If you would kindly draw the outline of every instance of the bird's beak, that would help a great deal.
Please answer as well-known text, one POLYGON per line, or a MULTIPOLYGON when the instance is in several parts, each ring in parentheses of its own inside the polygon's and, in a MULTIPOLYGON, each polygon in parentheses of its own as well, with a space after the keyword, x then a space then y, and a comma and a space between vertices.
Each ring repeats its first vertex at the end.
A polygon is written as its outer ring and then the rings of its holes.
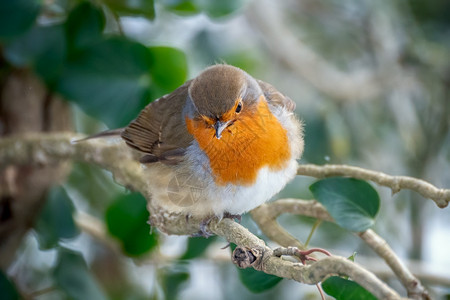
POLYGON ((229 122, 223 122, 218 120, 214 125, 215 133, 216 138, 219 139, 221 138, 221 135, 224 129, 228 126, 229 122))

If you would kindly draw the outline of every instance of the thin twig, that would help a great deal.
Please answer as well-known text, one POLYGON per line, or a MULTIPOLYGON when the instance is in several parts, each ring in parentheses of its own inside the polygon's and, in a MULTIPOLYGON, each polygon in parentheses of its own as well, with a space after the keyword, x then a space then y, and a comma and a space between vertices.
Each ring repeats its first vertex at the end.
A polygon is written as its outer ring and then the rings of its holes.
MULTIPOLYGON (((263 233, 272 232, 273 228, 266 228, 267 224, 271 224, 271 222, 276 222, 275 218, 284 213, 288 213, 306 216, 328 221, 334 221, 321 204, 315 201, 310 201, 295 199, 282 199, 271 203, 264 204, 252 211, 252 216, 258 224, 263 233), (256 220, 266 219, 272 220, 261 224, 256 220)), ((407 268, 396 255, 385 241, 370 229, 359 235, 378 255, 384 259, 406 288, 409 296, 418 299, 429 299, 427 291, 420 282, 407 268)), ((275 233, 270 233, 276 235, 275 233)))
POLYGON ((109 247, 114 250, 119 250, 119 246, 117 241, 116 241, 108 234, 103 222, 97 218, 91 215, 84 212, 78 210, 74 217, 76 224, 82 231, 88 234, 98 240, 102 242, 109 247))
POLYGON ((34 299, 38 297, 52 292, 57 290, 58 289, 54 286, 49 286, 49 287, 39 290, 32 292, 26 296, 29 299, 34 299))
POLYGON ((421 283, 409 270, 398 257, 394 252, 387 242, 378 235, 373 231, 373 230, 369 229, 364 232, 358 234, 362 240, 372 248, 379 256, 383 258, 400 280, 406 288, 408 293, 408 297, 415 299, 430 299, 428 293, 424 287, 421 283))
POLYGON ((261 33, 261 37, 265 43, 267 47, 277 59, 301 78, 306 80, 312 85, 320 91, 328 95, 333 99, 349 101, 374 98, 378 95, 383 92, 382 85, 383 76, 381 76, 371 68, 356 70, 352 72, 346 72, 340 70, 322 57, 306 44, 302 42, 301 37, 295 35, 289 26, 285 23, 285 15, 280 12, 279 3, 283 2, 271 1, 258 1, 252 3, 250 8, 246 10, 246 16, 255 29, 261 33))
MULTIPOLYGON (((78 135, 67 133, 58 134, 36 134, 21 136, 16 136, 0 139, 0 167, 15 164, 38 164, 42 165, 55 164, 65 160, 71 159, 96 164, 112 172, 113 176, 119 183, 142 193, 148 200, 148 207, 151 212, 153 224, 166 233, 185 235, 194 233, 199 230, 201 219, 191 218, 188 224, 184 215, 176 214, 163 210, 159 207, 154 207, 150 195, 146 175, 141 166, 135 159, 134 154, 122 143, 113 143, 102 140, 91 140, 80 143, 73 144, 72 140, 82 138, 78 135)), ((326 258, 307 266, 300 265, 286 261, 274 256, 272 250, 266 246, 264 242, 240 225, 228 219, 224 219, 220 222, 213 220, 209 226, 211 231, 240 246, 244 246, 254 249, 262 249, 262 257, 259 265, 254 267, 267 273, 291 279, 308 284, 316 284, 331 274, 338 274, 351 277, 377 297, 384 299, 400 299, 399 295, 368 271, 344 258, 334 257, 326 258)), ((273 210, 266 212, 270 218, 274 218, 288 208, 290 213, 308 214, 326 220, 332 220, 324 208, 315 201, 302 202, 289 200, 285 200, 283 205, 271 203, 273 210)))
POLYGON ((423 180, 406 176, 392 176, 384 173, 346 165, 324 165, 322 166, 307 164, 299 166, 297 173, 299 175, 309 176, 319 178, 323 178, 337 176, 345 176, 372 181, 382 186, 385 186, 391 188, 393 195, 403 189, 410 189, 420 194, 424 197, 432 200, 436 203, 438 207, 443 208, 447 207, 450 201, 450 189, 440 189, 429 183, 423 180))
POLYGON ((220 223, 212 222, 209 227, 209 229, 218 235, 225 237, 228 241, 249 249, 258 249, 254 252, 260 253, 260 257, 255 260, 260 263, 255 263, 252 267, 266 273, 308 284, 317 284, 332 274, 336 274, 344 276, 349 276, 374 295, 380 299, 402 299, 399 295, 374 275, 357 264, 346 259, 346 258, 334 256, 325 258, 306 266, 299 263, 295 263, 284 260, 274 255, 273 251, 265 245, 265 243, 239 224, 229 219, 223 219, 220 223))
POLYGON ((318 219, 316 219, 315 223, 314 223, 308 236, 305 243, 305 247, 309 247, 308 246, 313 235, 316 230, 320 225, 322 222, 322 220, 318 219))

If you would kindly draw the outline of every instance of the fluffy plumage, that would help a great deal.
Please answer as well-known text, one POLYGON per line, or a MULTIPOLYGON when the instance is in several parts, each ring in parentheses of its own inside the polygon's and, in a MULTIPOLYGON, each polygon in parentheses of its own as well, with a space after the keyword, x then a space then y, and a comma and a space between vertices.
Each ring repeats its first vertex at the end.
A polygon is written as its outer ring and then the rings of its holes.
POLYGON ((129 126, 124 129, 122 136, 128 145, 144 153, 141 161, 145 163, 149 177, 149 184, 153 193, 153 201, 164 210, 192 215, 206 216, 214 214, 221 217, 224 213, 241 214, 266 201, 283 188, 287 182, 295 176, 297 165, 296 159, 300 158, 303 151, 302 126, 292 113, 296 104, 267 83, 255 79, 240 69, 226 65, 216 65, 205 70, 198 76, 171 93, 149 104, 129 126), (223 130, 218 135, 218 123, 223 130))

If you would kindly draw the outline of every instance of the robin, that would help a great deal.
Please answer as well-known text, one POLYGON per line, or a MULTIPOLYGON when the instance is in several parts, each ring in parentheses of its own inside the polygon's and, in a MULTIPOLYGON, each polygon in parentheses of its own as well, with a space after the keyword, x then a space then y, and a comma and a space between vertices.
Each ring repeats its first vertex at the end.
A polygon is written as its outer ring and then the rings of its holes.
POLYGON ((171 93, 152 102, 143 109, 136 119, 121 131, 121 136, 129 146, 143 153, 140 162, 145 164, 149 179, 148 184, 153 197, 152 204, 168 212, 208 218, 213 215, 221 218, 225 216, 239 216, 265 202, 278 192, 297 174, 297 160, 302 154, 304 145, 301 124, 294 115, 295 103, 268 83, 255 79, 241 69, 228 65, 219 64, 209 67, 194 79, 188 81, 171 93))

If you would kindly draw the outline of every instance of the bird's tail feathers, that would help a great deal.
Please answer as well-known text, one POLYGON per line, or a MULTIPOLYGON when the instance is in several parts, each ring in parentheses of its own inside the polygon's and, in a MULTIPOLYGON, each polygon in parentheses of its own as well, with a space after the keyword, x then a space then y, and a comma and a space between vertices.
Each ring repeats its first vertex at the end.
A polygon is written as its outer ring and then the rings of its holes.
POLYGON ((74 143, 76 143, 92 139, 107 137, 114 136, 120 136, 124 129, 125 128, 120 128, 116 129, 113 129, 100 132, 89 136, 84 138, 72 141, 74 143))

